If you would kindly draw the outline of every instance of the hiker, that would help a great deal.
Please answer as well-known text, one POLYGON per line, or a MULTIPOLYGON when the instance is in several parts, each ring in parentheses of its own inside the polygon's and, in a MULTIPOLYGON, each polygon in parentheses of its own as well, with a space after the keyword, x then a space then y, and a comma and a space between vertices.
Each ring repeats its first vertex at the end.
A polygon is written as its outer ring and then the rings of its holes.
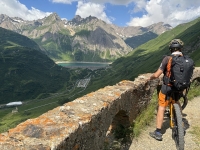
MULTIPOLYGON (((161 87, 161 89, 158 96, 158 105, 159 103, 158 110, 156 120, 156 130, 152 132, 149 133, 151 137, 152 137, 159 141, 162 141, 162 136, 161 129, 163 122, 165 110, 168 105, 168 102, 170 101, 167 100, 169 95, 166 93, 169 93, 170 90, 172 90, 172 86, 170 86, 167 84, 165 82, 167 71, 168 62, 170 58, 172 56, 183 56, 182 51, 182 50, 184 43, 179 39, 173 39, 169 44, 169 49, 171 53, 171 56, 168 56, 165 56, 162 61, 158 69, 155 73, 154 72, 150 78, 150 80, 157 78, 163 73, 164 75, 163 79, 163 83, 161 87)), ((175 93, 175 97, 172 99, 175 100, 175 103, 178 103, 180 107, 179 99, 180 99, 179 93, 175 93)))

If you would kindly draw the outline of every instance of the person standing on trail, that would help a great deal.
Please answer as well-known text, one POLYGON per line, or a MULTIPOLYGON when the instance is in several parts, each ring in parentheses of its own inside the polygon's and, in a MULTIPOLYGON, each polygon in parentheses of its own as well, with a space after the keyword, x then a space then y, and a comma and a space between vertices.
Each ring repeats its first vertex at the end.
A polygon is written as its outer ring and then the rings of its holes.
MULTIPOLYGON (((162 137, 161 128, 163 123, 164 115, 165 110, 168 105, 169 100, 166 100, 167 93, 171 90, 171 87, 163 83, 161 89, 158 96, 158 103, 159 105, 156 120, 156 130, 152 132, 149 133, 151 137, 152 137, 159 141, 162 141, 162 137)), ((184 43, 179 39, 173 39, 169 44, 169 49, 171 53, 172 57, 174 55, 179 55, 183 56, 182 51, 181 53, 184 43)), ((167 66, 170 56, 165 56, 162 61, 157 71, 151 75, 150 80, 157 78, 163 73, 164 75, 165 76, 167 72, 167 66)), ((180 96, 179 98, 179 93, 176 93, 175 98, 174 97, 176 104, 177 102, 180 106, 179 102, 180 96)))

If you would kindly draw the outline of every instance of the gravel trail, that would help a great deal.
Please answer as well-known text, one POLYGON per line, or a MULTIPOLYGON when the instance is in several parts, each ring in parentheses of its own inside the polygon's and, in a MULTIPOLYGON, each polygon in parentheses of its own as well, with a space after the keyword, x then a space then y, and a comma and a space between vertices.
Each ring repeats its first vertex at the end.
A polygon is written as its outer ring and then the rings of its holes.
MULTIPOLYGON (((171 134, 172 136, 172 132, 170 128, 169 127, 169 121, 166 117, 164 120, 162 132, 163 134, 163 139, 162 141, 158 141, 153 138, 149 136, 149 132, 151 132, 155 130, 155 121, 156 120, 152 121, 152 124, 144 129, 141 134, 137 139, 133 139, 131 146, 130 145, 129 150, 176 150, 175 142, 173 140, 171 134)), ((195 141, 195 135, 190 132, 194 130, 193 127, 197 126, 200 127, 200 96, 195 98, 191 101, 189 101, 186 107, 183 111, 185 125, 187 128, 185 138, 185 150, 200 150, 200 144, 197 144, 195 141)))

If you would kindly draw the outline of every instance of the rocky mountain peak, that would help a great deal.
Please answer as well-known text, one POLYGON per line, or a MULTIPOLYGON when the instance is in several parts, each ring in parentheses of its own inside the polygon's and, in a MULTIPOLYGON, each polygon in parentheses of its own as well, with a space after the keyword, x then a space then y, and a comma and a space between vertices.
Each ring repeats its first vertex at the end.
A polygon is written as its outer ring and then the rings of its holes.
POLYGON ((165 32, 166 31, 171 29, 172 27, 168 24, 165 25, 164 22, 159 22, 154 24, 153 24, 147 27, 149 31, 150 31, 159 35, 165 32))
POLYGON ((25 21, 21 18, 17 17, 13 17, 12 20, 14 23, 20 23, 25 21))
POLYGON ((8 20, 10 17, 4 14, 0 14, 0 23, 2 23, 4 21, 8 20))
POLYGON ((57 13, 53 13, 43 19, 44 20, 49 22, 56 21, 61 21, 61 19, 58 15, 57 13))
POLYGON ((25 21, 21 18, 17 17, 10 17, 4 14, 0 14, 0 23, 4 22, 8 21, 6 22, 19 23, 25 21))
POLYGON ((93 20, 97 20, 99 19, 93 16, 91 16, 84 18, 82 18, 78 15, 76 15, 72 20, 68 22, 68 24, 78 26, 76 25, 80 25, 84 23, 88 23, 92 21, 93 20))
POLYGON ((169 24, 165 24, 162 26, 165 26, 167 28, 172 29, 172 26, 169 24))
POLYGON ((62 22, 61 18, 56 14, 58 13, 53 13, 48 16, 42 19, 36 20, 35 19, 34 25, 36 22, 37 25, 42 23, 43 25, 50 26, 55 23, 57 23, 62 22))
POLYGON ((78 15, 77 15, 71 20, 74 21, 81 21, 83 19, 78 15))
POLYGON ((68 21, 68 24, 73 25, 78 25, 82 22, 83 18, 82 18, 78 15, 77 15, 70 21, 68 21))
POLYGON ((85 18, 85 19, 87 23, 93 20, 99 20, 99 19, 95 17, 90 15, 89 17, 85 18))

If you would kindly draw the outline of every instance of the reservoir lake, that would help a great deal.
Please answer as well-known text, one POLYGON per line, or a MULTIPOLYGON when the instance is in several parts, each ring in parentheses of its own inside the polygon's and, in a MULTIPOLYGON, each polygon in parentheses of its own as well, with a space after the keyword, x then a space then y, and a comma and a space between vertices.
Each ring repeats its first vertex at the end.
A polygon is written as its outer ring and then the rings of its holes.
POLYGON ((57 64, 64 67, 69 68, 81 68, 96 69, 109 67, 108 66, 112 63, 108 62, 106 63, 102 62, 56 62, 56 64, 57 64))

